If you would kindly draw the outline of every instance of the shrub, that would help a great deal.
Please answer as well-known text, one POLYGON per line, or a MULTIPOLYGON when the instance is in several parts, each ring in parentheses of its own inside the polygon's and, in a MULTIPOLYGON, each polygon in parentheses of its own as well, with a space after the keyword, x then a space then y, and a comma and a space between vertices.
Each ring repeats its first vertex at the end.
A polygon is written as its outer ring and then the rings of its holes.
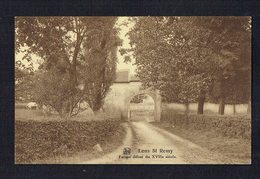
POLYGON ((189 130, 202 130, 215 132, 220 135, 229 137, 240 138, 250 139, 251 137, 251 120, 250 116, 244 115, 230 116, 232 115, 202 115, 192 114, 184 115, 186 114, 175 113, 175 111, 167 108, 162 111, 162 115, 161 118, 162 122, 169 122, 171 125, 180 127, 189 130))
POLYGON ((47 122, 23 121, 16 121, 15 126, 15 155, 16 163, 30 163, 36 160, 39 160, 51 158, 58 156, 70 156, 76 152, 93 150, 91 149, 95 144, 100 143, 101 145, 106 141, 110 141, 113 137, 118 136, 118 134, 122 129, 119 122, 114 120, 104 120, 102 121, 91 121, 87 122, 77 121, 51 121, 47 122))

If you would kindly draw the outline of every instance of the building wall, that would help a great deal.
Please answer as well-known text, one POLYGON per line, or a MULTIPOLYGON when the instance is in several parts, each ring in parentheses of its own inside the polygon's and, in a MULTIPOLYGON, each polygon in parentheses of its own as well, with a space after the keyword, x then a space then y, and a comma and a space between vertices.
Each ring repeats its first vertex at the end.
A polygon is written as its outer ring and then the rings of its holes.
POLYGON ((125 101, 130 95, 139 91, 141 86, 141 82, 131 82, 129 83, 115 83, 110 87, 110 91, 105 99, 104 110, 110 112, 119 114, 121 111, 125 111, 126 110, 126 106, 125 101))
POLYGON ((105 101, 103 109, 108 113, 118 115, 120 115, 121 118, 128 119, 130 118, 130 102, 133 97, 140 94, 146 94, 152 97, 154 101, 154 120, 156 121, 160 121, 161 111, 161 97, 158 90, 154 91, 150 90, 141 90, 141 82, 131 82, 129 83, 114 83, 111 87, 111 89, 106 98, 105 101))

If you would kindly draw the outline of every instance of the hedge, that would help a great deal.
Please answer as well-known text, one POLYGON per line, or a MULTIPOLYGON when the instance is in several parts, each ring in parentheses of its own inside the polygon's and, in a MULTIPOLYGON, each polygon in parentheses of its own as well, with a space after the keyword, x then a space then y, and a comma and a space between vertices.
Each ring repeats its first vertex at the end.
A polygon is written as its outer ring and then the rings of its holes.
POLYGON ((205 115, 189 114, 187 115, 178 113, 168 108, 167 109, 163 109, 161 119, 162 122, 169 122, 171 126, 172 125, 178 127, 176 126, 189 130, 199 130, 210 131, 218 133, 219 135, 236 138, 241 138, 250 139, 251 137, 251 120, 250 116, 244 115, 243 116, 239 115, 233 115, 235 116, 229 115, 205 115))
POLYGON ((16 163, 30 163, 36 160, 48 159, 57 156, 69 156, 77 152, 82 151, 87 151, 91 150, 94 145, 98 143, 102 145, 106 141, 119 136, 123 129, 122 128, 119 121, 113 120, 105 120, 101 121, 90 121, 86 122, 78 121, 51 121, 47 122, 25 121, 15 121, 15 157, 16 163))

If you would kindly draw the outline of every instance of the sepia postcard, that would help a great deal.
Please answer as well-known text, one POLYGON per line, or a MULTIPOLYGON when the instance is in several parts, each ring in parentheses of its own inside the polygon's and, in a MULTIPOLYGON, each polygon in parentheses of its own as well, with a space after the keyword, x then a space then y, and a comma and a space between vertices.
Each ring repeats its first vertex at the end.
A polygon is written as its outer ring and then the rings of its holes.
POLYGON ((251 16, 83 16, 15 16, 15 164, 246 164, 251 165, 251 36, 251 16))

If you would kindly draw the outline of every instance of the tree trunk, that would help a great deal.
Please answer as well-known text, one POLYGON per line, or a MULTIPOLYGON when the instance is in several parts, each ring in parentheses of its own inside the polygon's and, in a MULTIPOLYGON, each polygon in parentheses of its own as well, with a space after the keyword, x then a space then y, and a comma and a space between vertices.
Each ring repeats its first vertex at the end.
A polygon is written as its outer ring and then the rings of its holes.
POLYGON ((99 109, 94 111, 93 112, 95 116, 96 116, 104 113, 103 112, 101 109, 99 109))
POLYGON ((71 117, 70 108, 71 110, 70 101, 65 101, 62 106, 60 110, 58 112, 61 119, 65 119, 66 120, 70 118, 71 117))
POLYGON ((203 90, 201 90, 200 95, 198 101, 198 109, 197 114, 203 114, 204 105, 205 99, 205 91, 203 90))
POLYGON ((70 117, 69 113, 63 110, 59 113, 59 117, 62 119, 65 119, 66 120, 70 118, 70 117))
POLYGON ((185 103, 185 114, 189 114, 189 103, 185 103))
POLYGON ((233 104, 233 113, 235 116, 236 112, 236 106, 237 105, 233 104))
POLYGON ((219 102, 219 113, 220 115, 224 115, 225 106, 225 102, 223 97, 220 97, 219 102))
POLYGON ((71 117, 73 112, 73 103, 74 102, 70 101, 69 106, 69 112, 68 116, 71 117))

